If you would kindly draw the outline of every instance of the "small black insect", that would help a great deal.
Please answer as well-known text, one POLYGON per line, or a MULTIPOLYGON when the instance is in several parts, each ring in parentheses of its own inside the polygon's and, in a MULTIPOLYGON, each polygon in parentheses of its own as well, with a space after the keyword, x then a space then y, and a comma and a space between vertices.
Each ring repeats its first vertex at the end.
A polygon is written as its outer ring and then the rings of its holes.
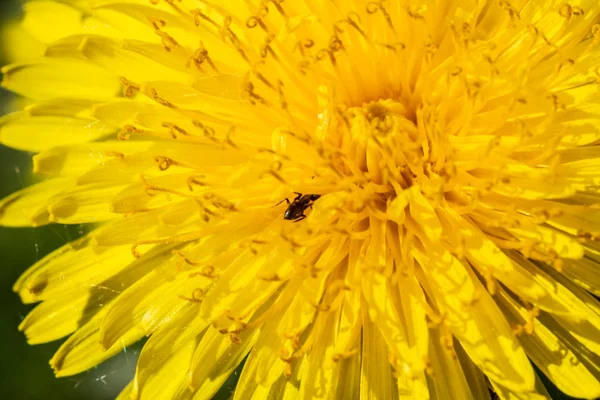
POLYGON ((315 194, 304 194, 297 192, 293 192, 297 195, 292 202, 286 198, 281 202, 286 201, 289 205, 284 214, 284 219, 289 220, 293 220, 295 223, 307 217, 304 212, 308 207, 312 208, 313 202, 317 200, 321 195, 315 194))

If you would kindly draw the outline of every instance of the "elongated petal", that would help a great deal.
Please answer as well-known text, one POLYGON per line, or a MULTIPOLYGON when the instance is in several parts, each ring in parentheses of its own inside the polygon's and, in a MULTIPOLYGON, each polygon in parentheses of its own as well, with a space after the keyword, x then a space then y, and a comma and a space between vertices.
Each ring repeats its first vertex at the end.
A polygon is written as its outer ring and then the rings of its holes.
POLYGON ((394 399, 397 395, 397 389, 393 377, 391 366, 387 363, 377 361, 387 358, 385 342, 377 330, 376 326, 368 320, 366 314, 364 317, 362 337, 362 349, 360 383, 360 399, 394 399))
POLYGON ((223 340, 223 333, 210 326, 195 351, 191 362, 190 371, 188 378, 188 384, 196 394, 194 396, 195 399, 210 399, 214 395, 229 376, 246 355, 254 344, 258 335, 258 331, 248 331, 241 333, 239 339, 242 342, 237 343, 237 339, 227 339, 223 340))
POLYGON ((189 363, 201 334, 207 322, 199 317, 197 304, 189 303, 173 319, 169 324, 160 328, 156 335, 152 335, 145 344, 139 357, 135 377, 133 381, 132 398, 154 398, 161 395, 172 397, 179 386, 187 386, 186 377, 188 371, 184 368, 176 368, 178 373, 177 377, 173 377, 171 368, 162 368, 166 362, 171 363, 175 366, 189 363), (162 376, 163 372, 171 377, 162 376))
POLYGON ((587 398, 594 398, 600 396, 600 383, 577 357, 574 353, 565 348, 558 337, 542 323, 536 319, 530 321, 531 317, 525 308, 520 305, 503 291, 500 296, 502 306, 512 318, 512 323, 523 326, 533 323, 532 334, 522 334, 519 338, 529 357, 560 390, 567 394, 581 396, 587 398))
POLYGON ((143 335, 142 331, 134 328, 126 333, 119 342, 107 349, 100 342, 100 338, 99 333, 100 323, 103 313, 99 313, 67 339, 51 359, 50 363, 57 376, 66 376, 73 375, 86 370, 117 354, 125 348, 139 340, 143 335))
POLYGON ((74 180, 69 178, 55 179, 34 185, 17 192, 5 198, 0 201, 0 223, 5 226, 15 227, 36 226, 44 225, 50 222, 47 206, 51 199, 64 190, 74 186, 74 180))
POLYGON ((109 99, 118 95, 121 89, 121 85, 118 78, 114 75, 107 73, 103 70, 87 63, 76 63, 72 61, 67 62, 59 60, 52 60, 44 59, 37 62, 33 62, 10 65, 2 68, 2 87, 37 100, 42 100, 69 96, 75 92, 82 98, 93 99, 109 99), (41 85, 35 83, 41 81, 47 82, 41 85))
POLYGON ((0 143, 26 151, 39 152, 57 146, 71 144, 84 143, 102 138, 115 133, 113 128, 100 121, 87 119, 56 116, 28 116, 22 113, 16 113, 5 116, 0 119, 0 143))
POLYGON ((522 348, 516 340, 504 317, 489 295, 470 271, 448 252, 438 251, 427 257, 419 253, 416 257, 429 275, 438 300, 448 314, 448 324, 471 358, 491 380, 500 382, 511 390, 524 392, 533 390, 534 376, 531 366, 522 348))

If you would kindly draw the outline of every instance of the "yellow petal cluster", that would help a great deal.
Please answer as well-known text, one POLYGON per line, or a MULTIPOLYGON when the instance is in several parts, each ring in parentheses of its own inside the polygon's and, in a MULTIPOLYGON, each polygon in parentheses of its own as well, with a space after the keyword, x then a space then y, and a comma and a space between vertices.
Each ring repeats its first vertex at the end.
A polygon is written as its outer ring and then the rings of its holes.
POLYGON ((491 399, 549 399, 532 363, 565 394, 583 398, 600 397, 600 302, 600 216, 600 5, 594 0, 36 0, 25 3, 25 15, 9 49, 27 43, 32 52, 14 51, 20 59, 3 69, 2 86, 29 99, 27 108, 0 118, 0 143, 34 154, 34 171, 49 178, 0 201, 0 224, 11 227, 91 223, 98 225, 86 236, 52 253, 26 271, 14 287, 25 303, 41 302, 20 325, 31 344, 68 337, 50 362, 59 377, 89 369, 147 335, 134 378, 121 394, 122 399, 210 399, 240 364, 245 363, 233 399, 491 399))

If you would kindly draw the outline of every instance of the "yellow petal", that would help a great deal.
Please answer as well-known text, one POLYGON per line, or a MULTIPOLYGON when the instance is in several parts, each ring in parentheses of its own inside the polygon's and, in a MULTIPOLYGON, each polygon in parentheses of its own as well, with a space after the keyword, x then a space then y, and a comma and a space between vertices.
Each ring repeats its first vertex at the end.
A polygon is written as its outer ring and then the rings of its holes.
POLYGON ((70 178, 64 178, 45 181, 28 187, 5 198, 0 201, 0 224, 4 226, 15 227, 37 226, 44 225, 50 222, 47 207, 48 203, 59 193, 74 185, 74 180, 70 178))
POLYGON ((102 138, 115 133, 113 129, 101 121, 53 116, 28 116, 23 113, 15 113, 0 118, 0 142, 5 145, 26 151, 39 152, 55 146, 84 143, 102 138))
MULTIPOLYGON (((481 231, 461 217, 456 217, 450 223, 456 224, 464 240, 468 260, 479 270, 482 275, 488 279, 490 274, 525 299, 544 309, 554 313, 565 314, 572 314, 573 310, 566 306, 556 293, 557 291, 551 279, 535 268, 529 269, 522 266, 518 259, 512 259, 501 250, 481 231)), ((488 282, 488 287, 494 283, 488 282)), ((491 290, 495 290, 494 286, 491 290)))
POLYGON ((119 158, 125 157, 135 153, 146 151, 156 143, 148 141, 124 142, 108 141, 88 143, 77 145, 70 145, 54 147, 41 152, 37 154, 33 157, 34 169, 34 173, 59 176, 79 176, 89 172, 94 167, 101 165, 119 158))
POLYGON ((30 116, 57 116, 81 118, 89 118, 89 112, 97 102, 92 99, 64 98, 53 98, 45 100, 38 100, 24 107, 25 115, 30 116))
POLYGON ((258 338, 258 330, 246 330, 240 333, 235 342, 225 334, 220 332, 212 326, 210 326, 195 350, 190 366, 190 372, 188 378, 188 384, 195 393, 194 399, 210 399, 220 388, 229 376, 241 362, 250 350, 258 338), (236 342, 239 338, 240 342, 236 342))
POLYGON ((190 209, 197 207, 193 199, 174 204, 166 209, 161 209, 153 210, 124 218, 103 226, 95 230, 92 235, 97 244, 103 246, 112 246, 122 244, 133 244, 141 240, 155 240, 191 231, 192 227, 197 228, 199 223, 194 219, 198 214, 190 213, 190 209))
POLYGON ((515 338, 504 317, 488 293, 482 286, 468 266, 463 264, 447 251, 435 247, 428 249, 427 256, 419 251, 413 250, 429 281, 436 300, 442 312, 447 312, 447 323, 470 357, 490 379, 501 383, 512 390, 525 392, 534 389, 534 375, 532 367, 523 350, 515 338))
MULTIPOLYGON (((350 358, 360 357, 359 338, 362 325, 361 304, 361 294, 357 291, 347 291, 343 296, 342 305, 340 309, 340 316, 333 328, 336 334, 335 345, 335 357, 341 361, 350 358)), ((347 371, 350 375, 346 374, 345 378, 349 379, 351 375, 350 371, 359 372, 352 369, 355 365, 351 362, 345 362, 346 366, 351 369, 347 371)), ((351 382, 346 382, 352 387, 351 382)), ((340 372, 345 368, 342 366, 340 372)))
POLYGON ((92 99, 109 99, 121 94, 122 88, 118 77, 88 63, 71 60, 67 61, 61 60, 43 59, 41 60, 9 65, 2 68, 2 87, 27 97, 38 100, 73 96, 74 92, 81 98, 92 99))
MULTIPOLYGON (((239 301, 243 299, 248 301, 243 294, 250 290, 254 293, 257 288, 263 288, 271 286, 268 282, 255 278, 270 255, 256 258, 253 253, 249 251, 241 255, 236 259, 232 261, 210 292, 203 301, 202 308, 204 314, 213 318, 217 318, 224 313, 231 309, 235 303, 238 309, 241 305, 239 301)), ((268 291, 269 295, 275 287, 268 291)), ((264 297, 257 305, 264 301, 264 297)))
POLYGON ((139 392, 133 390, 130 399, 150 400, 163 398, 168 399, 175 398, 183 393, 189 393, 186 384, 186 376, 187 372, 186 368, 182 368, 182 365, 188 365, 192 357, 195 345, 195 340, 191 340, 177 349, 173 349, 170 357, 162 363, 161 367, 148 377, 144 384, 143 390, 139 392))
POLYGON ((482 372, 469 357, 462 347, 459 342, 455 340, 454 343, 454 347, 459 361, 466 379, 469 384, 470 390, 474 399, 490 400, 490 393, 488 389, 488 382, 482 372))
POLYGON ((334 359, 334 340, 335 334, 331 326, 339 315, 333 312, 321 312, 315 322, 311 334, 315 337, 315 341, 309 354, 307 354, 307 370, 302 379, 300 390, 299 399, 334 399, 338 382, 339 365, 334 359))
POLYGON ((584 252, 584 248, 576 239, 560 232, 554 229, 538 225, 534 231, 516 228, 507 229, 516 236, 524 240, 528 239, 535 240, 535 247, 547 252, 552 252, 560 257, 575 259, 583 258, 584 252))
POLYGON ((79 31, 82 25, 82 18, 81 11, 64 3, 60 3, 42 0, 43 1, 32 1, 25 4, 24 9, 25 17, 22 23, 24 29, 39 41, 45 43, 49 43, 79 31), (47 16, 52 15, 52 21, 50 24, 47 16))
POLYGON ((562 273, 572 281, 588 291, 600 297, 600 263, 591 258, 585 257, 578 260, 563 259, 562 273))
MULTIPOLYGON (((571 396, 582 398, 595 398, 600 396, 600 383, 577 357, 574 353, 570 351, 556 335, 542 323, 535 319, 533 319, 533 332, 520 335, 519 339, 527 352, 528 356, 545 375, 563 392, 571 396)), ((529 323, 531 317, 525 308, 519 304, 502 289, 499 294, 499 303, 513 324, 524 326, 529 323)))
POLYGON ((425 372, 414 372, 400 369, 395 371, 397 378, 397 388, 400 400, 416 400, 420 399, 427 400, 434 398, 430 392, 425 372))
POLYGON ((110 201, 110 207, 113 212, 123 214, 145 211, 161 207, 165 205, 180 202, 182 197, 190 192, 189 187, 190 173, 177 173, 176 168, 170 168, 171 172, 162 174, 156 178, 144 179, 144 182, 134 183, 120 189, 110 201), (177 196, 173 193, 183 193, 183 196, 177 196), (153 190, 150 188, 161 188, 158 190, 153 190))
POLYGON ((344 398, 350 400, 359 400, 361 395, 360 385, 361 379, 361 374, 362 352, 360 343, 356 343, 356 354, 339 361, 339 374, 337 392, 335 398, 344 398))
POLYGON ((39 59, 43 54, 45 50, 45 46, 22 27, 22 25, 17 22, 5 22, 1 33, 3 38, 5 57, 5 61, 14 62, 18 60, 21 61, 26 61, 34 59, 39 59))
POLYGON ((318 305, 325 290, 326 274, 321 274, 321 278, 308 278, 303 281, 299 288, 293 288, 291 289, 302 293, 302 295, 294 297, 292 302, 287 309, 280 322, 277 330, 278 334, 288 338, 296 338, 300 336, 313 320, 317 310, 316 305, 318 305))
POLYGON ((91 112, 91 116, 115 127, 122 127, 127 124, 132 124, 138 121, 136 117, 139 113, 147 112, 155 115, 156 118, 162 117, 167 122, 177 114, 172 110, 154 103, 144 101, 143 99, 138 100, 126 99, 116 99, 109 102, 96 105, 91 112))
POLYGON ((245 364, 237 386, 236 397, 249 398, 262 390, 259 388, 269 388, 277 383, 276 382, 284 377, 284 372, 286 365, 281 358, 280 351, 284 346, 284 342, 281 336, 276 334, 276 330, 279 319, 275 318, 267 322, 261 331, 261 333, 245 364))
POLYGON ((111 287, 109 283, 105 281, 132 261, 133 257, 128 246, 98 247, 91 245, 89 238, 84 238, 64 246, 50 254, 29 268, 19 279, 15 284, 13 289, 18 292, 24 302, 32 302, 42 300, 51 299, 55 296, 81 290, 82 286, 91 290, 97 285, 103 283, 99 289, 111 287))
POLYGON ((429 355, 433 372, 434 379, 431 380, 434 392, 438 399, 459 400, 480 399, 473 397, 470 387, 471 382, 467 380, 459 360, 455 353, 447 348, 445 348, 441 345, 443 336, 439 328, 430 330, 431 335, 429 355))
MULTIPOLYGON (((590 310, 584 303, 581 298, 573 290, 574 285, 554 270, 550 268, 540 268, 522 255, 514 251, 507 251, 506 253, 518 266, 521 271, 531 274, 539 285, 543 286, 554 304, 560 304, 562 308, 556 309, 552 308, 548 310, 558 317, 565 318, 574 321, 593 321, 597 325, 599 321, 595 318, 590 319, 590 310), (562 309, 570 310, 568 313, 560 311, 562 309)), ((541 304, 546 304, 549 302, 544 302, 541 304)), ((538 303, 534 302, 535 306, 538 303)))
POLYGON ((144 345, 137 362, 136 373, 133 383, 132 398, 156 398, 160 396, 174 397, 174 388, 186 386, 187 368, 181 368, 181 365, 189 365, 196 346, 208 322, 199 317, 198 303, 189 302, 186 306, 174 315, 173 319, 169 323, 164 325, 153 334, 144 345), (165 368, 166 363, 172 364, 173 368, 165 368))
MULTIPOLYGON (((144 265, 145 271, 137 272, 135 283, 122 292, 108 308, 100 330, 101 344, 107 348, 113 345, 123 335, 135 328, 142 330, 148 335, 163 323, 168 321, 172 314, 178 312, 189 302, 179 296, 188 296, 197 287, 206 286, 209 282, 191 279, 184 273, 176 276, 175 256, 171 253, 175 246, 165 246, 150 252, 134 262, 134 264, 144 265)), ((135 269, 130 266, 128 270, 135 274, 135 269)))
POLYGON ((362 288, 365 298, 369 317, 378 330, 388 346, 391 356, 395 357, 396 368, 416 375, 423 372, 428 340, 428 331, 426 327, 425 313, 415 296, 417 291, 408 289, 417 282, 407 283, 408 279, 403 280, 402 289, 410 290, 402 294, 396 285, 391 285, 386 277, 380 274, 364 274, 362 288))
POLYGON ((568 316, 558 315, 553 316, 561 325, 568 329, 571 334, 592 351, 600 354, 600 303, 594 297, 577 286, 555 270, 544 265, 539 265, 550 277, 556 281, 558 285, 564 286, 567 290, 563 295, 563 301, 571 307, 579 318, 573 319, 568 316))
POLYGON ((363 315, 362 348, 362 361, 360 379, 360 399, 367 399, 390 400, 398 397, 395 381, 392 374, 392 368, 388 361, 388 355, 387 346, 379 333, 376 325, 370 321, 367 315, 363 315))
POLYGON ((159 42, 159 40, 152 30, 149 21, 157 20, 161 20, 168 24, 170 28, 174 29, 177 37, 185 37, 190 36, 190 31, 196 29, 190 18, 185 18, 179 13, 174 13, 168 4, 157 3, 153 4, 140 1, 124 0, 103 0, 94 2, 92 7, 95 15, 107 25, 115 28, 119 34, 118 37, 129 37, 142 39, 148 41, 155 41, 159 42), (185 27, 185 31, 181 30, 185 27))
POLYGON ((554 183, 544 180, 527 179, 515 178, 511 178, 509 183, 500 183, 493 188, 494 192, 503 195, 509 196, 514 198, 531 199, 558 199, 568 197, 576 193, 577 187, 572 183, 562 181, 554 183))
POLYGON ((120 186, 101 185, 92 185, 78 186, 64 191, 54 197, 48 205, 49 221, 67 224, 79 224, 106 221, 119 216, 112 210, 110 205, 115 196, 124 188, 120 186))
POLYGON ((23 331, 27 337, 28 343, 33 344, 44 343, 59 339, 73 332, 82 326, 84 322, 99 309, 97 302, 93 301, 90 295, 84 292, 75 295, 71 294, 65 297, 55 297, 40 304, 26 316, 19 326, 19 330, 23 331))
POLYGON ((492 388, 501 400, 552 400, 536 373, 536 382, 535 389, 531 391, 523 392, 515 391, 507 388, 495 382, 491 381, 492 388))
POLYGON ((429 200, 419 191, 413 191, 410 206, 410 215, 416 220, 420 227, 424 232, 427 238, 432 241, 437 241, 440 237, 442 233, 442 227, 438 217, 435 212, 429 200))
POLYGON ((100 322, 104 314, 102 311, 79 329, 64 342, 52 358, 50 363, 54 370, 57 377, 62 377, 76 374, 91 368, 112 357, 141 338, 144 333, 140 330, 132 329, 122 336, 120 341, 119 341, 107 349, 101 344, 99 332, 100 322))
POLYGON ((68 51, 72 57, 81 53, 91 64, 101 68, 116 77, 125 77, 129 79, 135 78, 136 84, 148 81, 166 80, 176 82, 191 83, 196 78, 189 74, 174 70, 136 52, 123 48, 118 40, 100 36, 78 35, 80 36, 70 36, 53 43, 48 48, 47 53, 52 54, 60 51, 64 56, 68 51))

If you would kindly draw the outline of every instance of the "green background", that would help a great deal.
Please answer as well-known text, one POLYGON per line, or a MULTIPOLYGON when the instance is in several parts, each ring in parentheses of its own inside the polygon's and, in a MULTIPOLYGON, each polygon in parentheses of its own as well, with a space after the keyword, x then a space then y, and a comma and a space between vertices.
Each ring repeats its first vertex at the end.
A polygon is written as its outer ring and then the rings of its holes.
MULTIPOLYGON (((47 344, 31 346, 27 344, 24 335, 16 329, 33 305, 22 305, 17 295, 12 290, 12 285, 25 269, 51 251, 85 233, 85 226, 50 225, 45 227, 33 229, 10 229, 0 227, 0 398, 8 400, 35 399, 113 399, 133 376, 136 361, 141 345, 132 346, 114 358, 87 372, 71 377, 58 379, 54 377, 48 362, 61 343, 60 341, 47 344)), ((32 183, 31 170, 31 154, 16 151, 0 145, 0 199, 32 183)), ((17 0, 0 0, 0 25, 20 16, 20 8, 17 0)), ((11 94, 0 88, 0 112, 7 113, 11 94)), ((238 370, 233 378, 216 398, 228 398, 239 372, 238 370)), ((569 399, 548 383, 548 389, 555 399, 569 399)), ((1 55, 1 65, 7 64, 3 55, 1 55)))

